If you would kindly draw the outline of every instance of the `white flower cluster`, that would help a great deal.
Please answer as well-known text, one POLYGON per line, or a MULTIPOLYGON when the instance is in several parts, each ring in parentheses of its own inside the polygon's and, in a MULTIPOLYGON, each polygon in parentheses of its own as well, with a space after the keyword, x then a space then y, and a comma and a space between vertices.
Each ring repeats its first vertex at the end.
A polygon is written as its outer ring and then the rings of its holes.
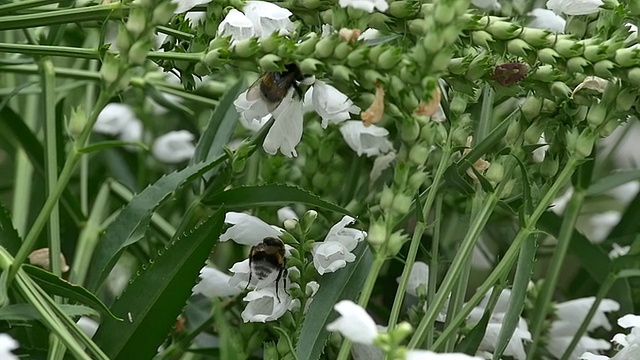
POLYGON ((585 360, 636 360, 640 359, 640 315, 633 315, 629 314, 618 319, 618 325, 625 329, 630 329, 630 333, 625 335, 620 333, 615 335, 611 341, 618 345, 618 353, 611 358, 603 355, 597 355, 590 352, 586 352, 580 356, 580 359, 585 360))

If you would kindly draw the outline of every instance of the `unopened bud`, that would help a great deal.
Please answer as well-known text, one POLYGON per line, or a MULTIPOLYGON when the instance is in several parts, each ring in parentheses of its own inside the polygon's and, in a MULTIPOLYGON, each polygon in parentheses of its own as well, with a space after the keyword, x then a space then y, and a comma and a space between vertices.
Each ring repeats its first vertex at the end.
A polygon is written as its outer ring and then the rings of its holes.
POLYGON ((408 236, 402 233, 402 229, 390 235, 386 248, 387 252, 386 253, 388 257, 393 257, 397 255, 402 248, 402 247, 408 240, 408 236))
POLYGON ((425 146, 421 144, 416 144, 411 147, 409 154, 409 159, 414 165, 419 166, 424 165, 428 157, 429 153, 429 149, 425 146))
POLYGON ((552 94, 556 97, 563 99, 568 99, 570 96, 572 92, 571 88, 570 88, 563 82, 557 81, 552 84, 550 89, 552 94))
POLYGON ((508 145, 513 146, 517 144, 519 140, 522 130, 521 122, 519 121, 513 121, 509 126, 505 135, 505 141, 506 141, 508 145))
POLYGON ((315 50, 314 54, 316 58, 321 59, 327 58, 332 55, 338 41, 337 39, 337 35, 332 35, 327 37, 320 40, 315 46, 315 50))
POLYGON ((401 19, 411 17, 415 17, 419 10, 419 3, 414 1, 399 0, 401 1, 395 1, 390 4, 387 12, 393 16, 401 19))
POLYGON ((579 56, 582 54, 583 48, 584 45, 578 42, 572 40, 566 39, 558 39, 555 44, 554 48, 559 54, 565 58, 569 58, 579 56))
POLYGON ((324 63, 316 59, 312 58, 306 58, 298 64, 300 69, 302 73, 307 74, 312 74, 316 73, 320 71, 320 69, 324 67, 324 63))
POLYGON ((466 110, 468 102, 467 99, 466 95, 456 92, 453 96, 452 100, 450 101, 449 108, 450 112, 457 115, 464 113, 466 110))
POLYGON ((627 77, 628 79, 633 85, 640 86, 640 67, 630 69, 627 73, 627 77))
POLYGON ((238 57, 243 58, 250 58, 254 56, 260 49, 260 47, 258 43, 257 38, 251 38, 243 40, 237 41, 232 45, 232 50, 238 57))
POLYGON ((347 57, 347 63, 350 67, 355 68, 359 67, 368 62, 368 58, 369 48, 364 46, 360 46, 360 47, 350 52, 347 57))
POLYGON ((514 39, 507 42, 507 51, 512 54, 518 56, 524 57, 528 57, 530 52, 534 49, 527 43, 523 40, 519 39, 514 39))
POLYGON ((348 82, 355 78, 355 75, 352 70, 347 67, 343 65, 334 65, 332 74, 335 79, 343 81, 348 82))
POLYGON ((589 66, 590 64, 585 58, 578 56, 577 57, 573 57, 568 60, 566 68, 568 73, 583 73, 585 72, 585 68, 589 66))
POLYGON ((163 25, 167 24, 171 19, 174 15, 174 11, 176 8, 176 3, 168 1, 164 1, 159 4, 153 11, 152 19, 154 24, 163 25))
POLYGON ((545 64, 554 65, 557 63, 557 59, 562 57, 556 52, 556 51, 550 48, 543 48, 537 52, 538 58, 539 61, 545 64))
POLYGON ((480 31, 473 31, 471 34, 471 38, 472 42, 476 45, 481 46, 486 49, 491 49, 491 47, 490 43, 493 43, 495 40, 492 35, 487 32, 483 30, 478 30, 480 31))
POLYGON ((606 118, 607 114, 607 108, 602 102, 591 106, 588 112, 586 117, 587 121, 592 128, 596 128, 603 123, 606 118))
POLYGON ((224 60, 222 58, 221 53, 221 49, 216 49, 209 51, 206 55, 203 62, 210 68, 216 68, 221 66, 224 64, 224 60))
POLYGON ((277 72, 282 70, 282 63, 281 65, 282 60, 278 55, 268 54, 259 59, 259 64, 263 72, 277 72))
POLYGON ((129 33, 133 36, 136 40, 146 28, 146 16, 145 11, 141 8, 133 8, 130 13, 129 17, 126 23, 126 28, 129 33))
POLYGON ((614 77, 613 73, 610 71, 616 68, 616 64, 609 60, 601 60, 594 64, 594 71, 595 75, 596 75, 603 78, 610 78, 614 77))
POLYGON ((443 37, 439 34, 435 32, 429 32, 422 40, 422 45, 428 53, 435 53, 439 51, 443 47, 445 43, 443 37))
POLYGON ((379 203, 381 208, 385 211, 387 211, 391 208, 393 200, 394 194, 392 190, 389 187, 385 186, 382 191, 379 203))
POLYGON ((302 57, 306 57, 311 55, 315 50, 316 45, 320 40, 317 34, 312 32, 306 35, 305 36, 300 44, 297 46, 297 50, 296 54, 302 57))
POLYGON ((508 40, 516 37, 521 29, 520 27, 510 22, 502 21, 495 21, 490 23, 488 29, 490 33, 497 38, 503 40, 508 40))
POLYGON ((579 158, 585 158, 589 156, 592 152, 595 141, 595 137, 591 133, 590 129, 586 128, 580 135, 576 143, 575 154, 573 154, 579 158))
POLYGON ((616 108, 621 111, 629 111, 631 107, 636 103, 637 97, 636 92, 625 88, 620 91, 616 98, 616 108))
POLYGON ((290 232, 294 232, 295 231, 298 224, 298 221, 294 219, 286 219, 284 222, 284 226, 286 230, 290 232))
POLYGON ((377 64, 380 69, 384 70, 388 70, 393 68, 399 63, 402 58, 402 52, 400 48, 394 48, 389 48, 382 53, 378 59, 377 64))
POLYGON ((543 103, 543 100, 535 96, 531 95, 526 98, 521 107, 522 114, 529 122, 538 117, 541 111, 543 103))
POLYGON ((587 28, 588 22, 580 16, 571 16, 566 23, 565 28, 565 33, 573 35, 578 38, 583 38, 587 32, 587 28))
POLYGON ((550 32, 548 30, 532 28, 524 28, 522 32, 520 33, 519 37, 524 40, 528 44, 532 46, 540 48, 550 46, 551 44, 548 36, 550 32))
POLYGON ((615 53, 615 60, 617 64, 623 67, 629 67, 636 66, 640 65, 640 52, 638 49, 630 48, 626 48, 622 49, 618 49, 615 53))
POLYGON ((385 244, 387 233, 387 231, 384 220, 377 219, 371 222, 369 229, 367 233, 366 241, 376 250, 380 250, 381 246, 385 244))
POLYGON ((607 54, 601 46, 597 45, 589 45, 585 47, 583 55, 585 59, 592 62, 596 62, 607 58, 607 54))
POLYGON ((493 162, 489 167, 484 174, 484 177, 494 185, 500 182, 504 177, 504 168, 502 164, 495 162, 493 162))
POLYGON ((409 27, 409 32, 414 35, 417 36, 422 36, 426 35, 430 28, 428 22, 424 19, 419 18, 419 19, 410 20, 408 23, 409 27))
POLYGON ((541 175, 548 179, 552 178, 557 174, 559 167, 559 159, 555 156, 546 156, 542 163, 541 162, 540 171, 541 175))
POLYGON ((120 71, 120 67, 121 63, 119 58, 117 58, 109 53, 107 53, 103 61, 101 66, 100 73, 101 77, 106 85, 110 85, 116 81, 119 75, 120 71))
POLYGON ((461 75, 465 73, 468 67, 469 62, 467 58, 463 58, 462 57, 458 58, 454 58, 450 60, 448 67, 449 72, 456 75, 461 75))
POLYGON ((412 198, 411 197, 407 195, 402 193, 397 193, 394 197, 392 205, 392 210, 396 212, 397 214, 402 215, 406 214, 409 210, 412 202, 412 198))
POLYGON ((529 76, 530 78, 544 82, 549 82, 553 81, 556 77, 556 73, 554 67, 550 65, 544 65, 540 66, 532 72, 529 76))
POLYGON ((301 228, 304 233, 308 233, 316 219, 317 219, 318 213, 314 210, 308 210, 302 217, 300 220, 300 224, 301 228))
POLYGON ((525 132, 524 137, 524 145, 530 145, 537 144, 541 136, 545 129, 545 125, 543 121, 537 121, 530 125, 525 132))
POLYGON ((424 183, 427 179, 427 175, 425 172, 421 171, 415 171, 410 177, 408 181, 408 187, 414 191, 416 191, 420 189, 420 188, 424 183))

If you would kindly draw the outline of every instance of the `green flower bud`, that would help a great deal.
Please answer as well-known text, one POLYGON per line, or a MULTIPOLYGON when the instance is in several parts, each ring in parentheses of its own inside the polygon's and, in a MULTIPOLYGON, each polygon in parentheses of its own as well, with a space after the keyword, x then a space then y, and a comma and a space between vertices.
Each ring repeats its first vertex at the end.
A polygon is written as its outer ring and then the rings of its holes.
POLYGON ((595 45, 590 45, 585 47, 584 52, 584 58, 592 62, 596 62, 607 58, 607 54, 601 46, 595 45))
POLYGON ((386 226, 384 220, 378 219, 372 221, 368 230, 366 239, 369 244, 373 249, 378 250, 385 244, 387 235, 387 231, 386 226))
POLYGON ((415 109, 419 106, 419 101, 415 94, 413 92, 409 92, 408 94, 402 97, 402 106, 406 109, 410 111, 414 110, 415 109))
POLYGON ((520 33, 519 37, 525 41, 531 46, 540 48, 545 47, 551 46, 552 42, 548 40, 549 38, 550 31, 542 29, 528 28, 524 28, 522 32, 520 33))
POLYGON ((411 147, 409 154, 409 161, 415 165, 418 166, 424 165, 428 157, 430 150, 425 146, 420 144, 416 144, 411 147))
POLYGON ((538 60, 543 63, 546 64, 552 65, 556 65, 557 61, 557 59, 562 57, 554 50, 549 48, 545 48, 543 49, 542 49, 537 52, 538 60))
POLYGON ((321 59, 327 58, 331 56, 338 42, 336 35, 332 35, 322 39, 316 44, 315 49, 315 54, 314 52, 316 58, 321 59))
POLYGON ((452 99, 451 100, 449 106, 449 111, 454 114, 457 115, 464 113, 466 110, 468 102, 468 100, 467 96, 458 92, 455 92, 452 99))
POLYGON ((267 37, 263 39, 261 39, 259 43, 263 52, 266 53, 273 53, 277 52, 278 48, 284 43, 284 37, 281 36, 274 32, 274 33, 267 37))
POLYGON ((564 82, 556 81, 554 82, 553 82, 550 89, 552 94, 556 97, 563 99, 568 99, 570 96, 572 92, 571 88, 568 87, 564 82))
POLYGON ((316 59, 312 58, 307 58, 298 64, 298 65, 300 69, 303 74, 312 74, 316 73, 320 71, 319 69, 323 68, 324 67, 324 63, 316 59))
POLYGON ((278 55, 268 54, 263 56, 263 57, 259 59, 259 65, 263 72, 273 72, 282 71, 282 60, 278 55))
POLYGON ((543 100, 541 98, 531 95, 526 98, 521 107, 521 110, 524 117, 530 122, 537 117, 538 117, 542 109, 543 100))
POLYGON ((464 74, 467 69, 470 62, 467 58, 463 58, 462 57, 458 58, 454 58, 450 60, 448 68, 449 72, 456 75, 460 75, 464 74))
POLYGON ((349 53, 347 57, 347 65, 353 68, 357 68, 365 64, 369 61, 368 56, 369 48, 364 46, 360 46, 362 47, 357 48, 349 53))
POLYGON ((379 12, 374 12, 373 14, 369 14, 363 19, 367 20, 367 27, 378 29, 388 29, 389 25, 387 24, 393 23, 389 16, 379 12))
POLYGON ((349 44, 345 42, 342 42, 338 43, 335 49, 334 48, 333 58, 340 60, 347 58, 347 57, 351 51, 351 48, 349 44))
POLYGON ((420 37, 426 35, 429 30, 430 30, 429 23, 424 19, 416 19, 408 21, 408 28, 410 33, 416 36, 420 37))
POLYGON ((418 13, 419 9, 419 3, 414 1, 399 0, 401 1, 396 1, 392 2, 389 6, 388 13, 395 17, 403 19, 403 18, 414 17, 418 13))
POLYGON ((447 139, 447 131, 443 124, 437 124, 435 129, 435 133, 433 136, 433 140, 436 145, 440 145, 441 146, 445 144, 447 139))
POLYGON ((494 185, 498 183, 503 180, 504 176, 504 168, 502 164, 495 162, 493 162, 486 171, 484 175, 486 179, 492 183, 494 185))
POLYGON ((297 49, 296 54, 302 57, 306 57, 311 55, 315 50, 316 45, 320 40, 317 34, 312 32, 305 35, 301 43, 297 45, 297 49))
POLYGON ((530 54, 528 53, 534 49, 523 40, 519 39, 514 39, 507 42, 507 51, 512 54, 517 56, 526 57, 530 54))
POLYGON ((445 46, 444 38, 442 36, 434 31, 431 32, 427 33, 427 35, 423 38, 422 43, 423 48, 429 53, 436 53, 445 46))
POLYGON ((409 176, 409 172, 411 171, 408 164, 400 162, 397 166, 395 170, 393 180, 395 185, 400 188, 404 186, 407 182, 409 176))
POLYGON ((332 73, 334 78, 338 80, 341 80, 346 82, 350 81, 356 77, 352 70, 342 65, 336 65, 332 68, 333 72, 332 73))
POLYGON ((368 57, 369 55, 369 60, 367 60, 371 63, 375 63, 378 61, 377 60, 386 49, 387 47, 383 45, 375 45, 377 46, 370 47, 368 57))
POLYGON ((549 179, 553 178, 557 173, 559 168, 559 159, 555 156, 546 156, 542 163, 541 162, 540 171, 541 175, 546 178, 549 179))
POLYGON ((120 24, 119 23, 118 30, 118 34, 116 40, 116 45, 120 52, 123 53, 129 52, 128 51, 131 45, 130 36, 129 32, 127 30, 124 25, 120 24))
POLYGON ((139 40, 133 44, 129 50, 128 55, 128 59, 130 64, 135 65, 140 65, 144 63, 146 59, 149 50, 151 46, 149 40, 139 40))
POLYGON ((377 64, 380 69, 384 70, 388 70, 393 68, 399 63, 402 58, 402 49, 393 47, 395 48, 389 48, 382 53, 377 60, 377 64))
POLYGON ((382 210, 387 211, 391 208, 394 196, 394 194, 392 190, 387 186, 386 185, 381 193, 380 202, 379 200, 380 207, 382 210))
POLYGON ((631 84, 638 86, 640 85, 640 68, 631 68, 627 73, 627 77, 631 84))
POLYGON ((464 127, 459 127, 454 130, 454 131, 452 135, 452 145, 455 146, 466 146, 467 138, 469 135, 469 130, 464 127))
POLYGON ((537 121, 530 125, 527 129, 524 134, 524 145, 532 145, 537 144, 543 132, 544 132, 546 123, 542 121, 537 121))
POLYGON ((174 11, 177 5, 172 2, 165 2, 160 3, 153 11, 152 20, 154 24, 160 25, 164 25, 168 23, 174 15, 174 11))
POLYGON ((596 128, 603 123, 606 118, 607 114, 607 108, 602 102, 591 106, 588 112, 586 117, 587 121, 592 128, 596 128))
POLYGON ((321 6, 322 4, 320 0, 302 0, 301 3, 302 6, 307 9, 312 10, 317 8, 321 6))
POLYGON ((616 109, 620 111, 629 111, 635 103, 637 99, 636 91, 627 88, 623 88, 619 93, 616 98, 616 109))
POLYGON ((484 54, 480 54, 473 59, 469 65, 467 71, 465 75, 467 79, 474 81, 479 79, 483 77, 489 70, 489 59, 488 55, 484 54))
POLYGON ((566 23, 565 28, 565 33, 573 35, 578 38, 583 38, 587 32, 587 28, 588 22, 581 16, 571 16, 566 23))
POLYGON ((472 42, 476 45, 481 46, 486 49, 491 49, 491 47, 490 43, 496 42, 492 35, 487 32, 483 30, 478 30, 480 31, 473 31, 471 34, 471 38, 472 42))
POLYGON ((437 53, 432 57, 430 67, 430 71, 436 73, 445 71, 447 68, 452 55, 452 50, 446 50, 446 49, 437 53))
POLYGON ((616 64, 609 60, 602 60, 594 64, 594 71, 595 75, 596 75, 603 78, 610 78, 614 77, 613 73, 610 71, 616 68, 616 64))
POLYGON ((599 132, 599 136, 604 137, 608 136, 615 130, 620 126, 620 120, 618 119, 613 119, 606 121, 604 125, 600 127, 599 132))
POLYGON ((120 59, 109 53, 106 53, 100 70, 100 74, 103 81, 108 86, 117 81, 120 71, 121 62, 120 59))
POLYGON ((408 236, 403 234, 402 235, 402 230, 392 233, 389 239, 386 250, 386 254, 388 257, 392 257, 396 256, 401 249, 404 244, 408 241, 408 236))
POLYGON ((510 146, 514 146, 518 143, 520 136, 522 132, 522 128, 521 121, 513 121, 509 126, 505 135, 505 139, 506 143, 510 146))
POLYGON ((579 57, 573 57, 568 60, 566 68, 568 73, 583 73, 585 72, 585 68, 589 66, 591 64, 585 58, 581 57, 577 56, 579 57))
POLYGON ((142 33, 146 28, 146 16, 145 11, 141 8, 133 8, 130 13, 129 17, 126 23, 126 29, 133 37, 135 39, 139 38, 142 33))
POLYGON ((73 139, 77 139, 81 133, 85 126, 87 122, 87 117, 86 113, 82 107, 72 108, 68 124, 68 130, 69 134, 73 139))
POLYGON ((382 82, 380 81, 384 79, 384 76, 378 72, 374 70, 364 70, 363 74, 367 84, 373 85, 377 82, 382 82))
POLYGON ((575 153, 573 155, 581 159, 588 157, 591 153, 593 149, 595 141, 595 138, 589 129, 585 129, 580 135, 577 140, 575 149, 575 153))
POLYGON ((413 84, 411 85, 417 84, 420 82, 420 78, 416 71, 415 67, 413 66, 403 66, 400 70, 400 76, 403 81, 408 84, 413 84))
POLYGON ((233 53, 241 58, 250 58, 254 56, 260 49, 260 47, 258 43, 257 38, 252 38, 234 42, 232 48, 233 53))
POLYGON ((554 67, 550 65, 544 65, 540 66, 532 72, 529 76, 530 78, 544 82, 549 82, 553 81, 556 77, 556 73, 554 67))
POLYGON ((631 15, 636 16, 640 15, 640 2, 634 1, 630 1, 625 3, 626 7, 626 8, 629 12, 631 15))
POLYGON ((543 99, 543 104, 541 112, 544 113, 553 113, 556 111, 557 107, 556 103, 553 101, 547 99, 543 99))
POLYGON ((414 192, 419 190, 420 188, 424 183, 427 179, 427 175, 425 172, 421 171, 418 170, 411 175, 408 181, 408 185, 410 189, 412 189, 414 192))
POLYGON ((623 67, 630 67, 640 65, 640 58, 638 49, 628 48, 618 49, 615 53, 615 60, 617 64, 623 67))
POLYGON ((321 172, 318 172, 313 176, 312 181, 312 185, 317 189, 326 189, 328 184, 329 179, 328 176, 321 172))
POLYGON ((444 28, 441 32, 441 36, 443 40, 445 45, 451 45, 455 43, 458 39, 460 35, 460 29, 457 27, 459 26, 451 25, 444 28))
POLYGON ((565 58, 569 58, 579 56, 582 54, 583 49, 584 45, 578 42, 572 40, 564 39, 558 39, 555 44, 554 48, 559 54, 565 58))
POLYGON ((499 195, 500 199, 504 199, 509 197, 513 191, 515 187, 516 183, 515 179, 509 179, 503 187, 502 190, 499 195))
POLYGON ((265 343, 264 345, 263 356, 265 356, 265 358, 273 359, 277 359, 280 357, 276 348, 275 344, 271 343, 265 343))
POLYGON ((225 62, 224 58, 222 55, 222 50, 220 49, 216 49, 209 51, 205 56, 204 61, 203 59, 204 64, 210 68, 216 68, 222 66, 225 62))
POLYGON ((411 196, 401 193, 397 193, 394 197, 392 205, 392 210, 396 213, 402 215, 406 214, 409 210, 412 202, 412 200, 411 196))
POLYGON ((515 38, 521 30, 519 26, 510 22, 500 21, 494 21, 489 24, 488 30, 492 35, 501 40, 507 40, 515 38))
POLYGON ((445 5, 445 3, 437 3, 435 7, 433 17, 438 24, 446 25, 452 23, 456 15, 452 10, 450 6, 445 5))

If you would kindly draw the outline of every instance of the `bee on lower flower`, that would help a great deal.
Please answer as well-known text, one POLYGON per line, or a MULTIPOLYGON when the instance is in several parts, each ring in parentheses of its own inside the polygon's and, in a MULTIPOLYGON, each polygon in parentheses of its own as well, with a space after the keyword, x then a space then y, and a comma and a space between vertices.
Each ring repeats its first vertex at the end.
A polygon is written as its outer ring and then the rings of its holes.
POLYGON ((249 280, 245 289, 250 285, 252 276, 256 276, 258 280, 264 280, 277 274, 275 281, 276 285, 276 298, 280 301, 278 290, 279 280, 283 280, 284 290, 286 293, 286 279, 288 275, 288 270, 286 269, 285 248, 284 244, 280 239, 272 237, 266 237, 262 242, 252 247, 250 251, 249 260, 249 265, 250 269, 249 276, 249 280))

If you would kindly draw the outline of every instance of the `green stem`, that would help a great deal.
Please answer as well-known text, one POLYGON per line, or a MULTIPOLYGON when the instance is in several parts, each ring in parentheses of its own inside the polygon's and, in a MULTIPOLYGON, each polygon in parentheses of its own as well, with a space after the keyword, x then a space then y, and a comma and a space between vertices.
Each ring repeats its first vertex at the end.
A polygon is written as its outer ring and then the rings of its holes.
MULTIPOLYGON (((362 291, 360 295, 358 303, 361 307, 366 308, 380 271, 386 260, 384 253, 381 251, 376 253, 362 291)), ((351 341, 344 339, 338 354, 337 360, 345 360, 348 358, 351 348, 351 341)))
POLYGON ((572 341, 566 350, 561 359, 562 360, 568 360, 570 355, 572 353, 584 334, 586 333, 588 327, 596 313, 598 309, 601 302, 608 293, 611 288, 617 279, 617 276, 613 274, 609 274, 609 275, 603 283, 600 288, 597 294, 594 302, 589 311, 573 338, 572 341))
POLYGON ((467 232, 463 241, 437 293, 433 302, 429 306, 427 312, 420 322, 408 345, 410 349, 415 348, 423 342, 425 338, 427 328, 432 326, 439 312, 453 288, 455 282, 464 269, 464 267, 470 256, 480 235, 499 200, 497 193, 490 193, 482 200, 483 206, 478 213, 467 232))
POLYGON ((20 29, 61 24, 76 23, 91 21, 104 21, 105 19, 120 20, 128 13, 130 7, 126 6, 119 2, 114 2, 109 4, 86 7, 47 11, 43 11, 38 13, 23 15, 13 15, 0 17, 0 30, 20 29))
MULTIPOLYGON (((463 305, 470 274, 471 266, 471 261, 467 261, 463 269, 463 273, 459 275, 455 285, 447 311, 447 314, 457 314, 457 313, 463 305)), ((456 340, 453 336, 445 342, 445 352, 453 352, 456 340)), ((454 317, 447 315, 445 322, 445 326, 446 328, 454 317)), ((430 329, 434 327, 431 325, 430 329)))
POLYGON ((533 342, 528 350, 528 359, 533 359, 542 339, 541 337, 544 327, 545 321, 558 280, 562 269, 565 263, 564 261, 570 244, 578 217, 586 196, 586 190, 577 188, 576 187, 564 213, 564 217, 551 260, 550 268, 546 276, 541 290, 534 307, 535 311, 531 320, 530 329, 533 338, 533 342))
MULTIPOLYGON (((439 263, 439 247, 441 235, 443 196, 444 195, 440 194, 436 197, 435 208, 435 218, 431 251, 431 260, 429 268, 429 276, 427 286, 427 293, 426 300, 427 306, 431 303, 435 297, 439 263)), ((435 330, 432 326, 427 329, 426 340, 426 348, 430 348, 433 343, 434 331, 435 330)))
POLYGON ((99 113, 109 101, 112 91, 102 91, 92 112, 87 120, 86 124, 71 150, 60 174, 56 186, 48 196, 40 212, 36 218, 21 247, 16 255, 7 279, 8 283, 12 281, 21 265, 33 248, 36 243, 38 238, 52 211, 74 172, 75 168, 79 161, 82 155, 77 149, 83 147, 86 143, 99 113))
POLYGON ((38 7, 59 2, 63 0, 24 0, 26 1, 13 2, 6 4, 0 5, 0 14, 9 14, 9 13, 21 10, 38 7))
POLYGON ((486 83, 483 90, 483 98, 480 119, 477 130, 474 136, 474 143, 479 143, 486 138, 489 133, 491 129, 491 122, 492 118, 495 93, 492 86, 486 83))
POLYGON ((441 335, 434 344, 433 349, 437 349, 450 336, 454 336, 458 327, 462 324, 471 311, 482 299, 489 290, 497 281, 508 273, 514 264, 517 258, 524 241, 532 234, 540 217, 555 198, 560 189, 569 181, 576 168, 581 161, 575 158, 570 158, 568 162, 559 175, 555 182, 549 189, 530 217, 525 222, 525 226, 520 229, 513 242, 501 260, 480 287, 477 288, 476 292, 455 317, 450 326, 444 329, 441 335))
POLYGON ((418 220, 410 245, 405 264, 399 283, 389 319, 388 328, 393 329, 397 323, 404 299, 409 278, 421 241, 425 229, 425 225, 431 209, 439 189, 442 178, 449 164, 451 155, 451 151, 447 143, 444 149, 434 176, 434 179, 422 210, 423 218, 418 220))
MULTIPOLYGON (((57 148, 56 119, 55 107, 56 101, 55 83, 56 79, 53 63, 50 59, 46 58, 39 62, 41 73, 43 93, 45 133, 45 153, 46 159, 45 164, 47 188, 47 194, 50 195, 52 190, 56 188, 58 176, 57 172, 58 168, 57 148)), ((49 252, 51 271, 58 276, 61 276, 61 265, 60 256, 61 252, 60 237, 60 220, 59 207, 56 201, 50 213, 49 226, 49 252)))
MULTIPOLYGON (((23 237, 26 233, 27 225, 29 217, 30 199, 32 192, 33 167, 24 149, 20 148, 16 155, 16 165, 15 184, 12 208, 12 216, 14 225, 18 233, 23 237)), ((27 96, 24 104, 24 117, 25 125, 31 129, 34 129, 37 118, 34 110, 38 108, 37 100, 37 96, 27 96)))

